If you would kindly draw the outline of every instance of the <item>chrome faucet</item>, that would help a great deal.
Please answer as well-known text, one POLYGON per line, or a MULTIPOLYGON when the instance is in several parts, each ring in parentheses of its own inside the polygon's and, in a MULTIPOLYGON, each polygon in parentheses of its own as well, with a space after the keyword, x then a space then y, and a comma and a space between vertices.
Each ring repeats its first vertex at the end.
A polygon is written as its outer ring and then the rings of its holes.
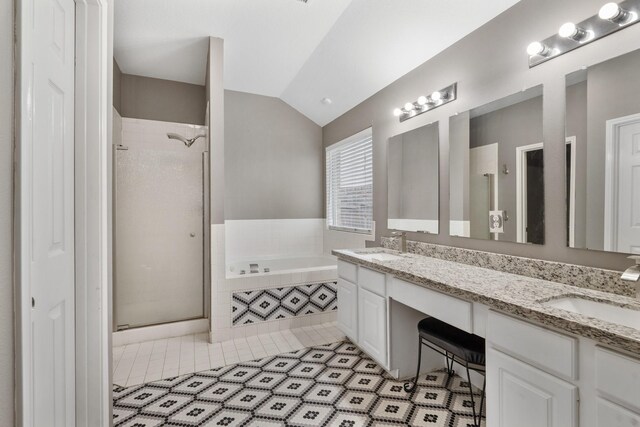
POLYGON ((628 257, 630 259, 635 260, 636 264, 632 266, 625 270, 621 277, 624 280, 635 282, 640 281, 640 255, 633 255, 628 257))
POLYGON ((406 232, 402 231, 395 231, 391 233, 393 234, 391 235, 400 237, 400 242, 401 242, 400 246, 400 250, 403 254, 407 252, 407 245, 406 232))

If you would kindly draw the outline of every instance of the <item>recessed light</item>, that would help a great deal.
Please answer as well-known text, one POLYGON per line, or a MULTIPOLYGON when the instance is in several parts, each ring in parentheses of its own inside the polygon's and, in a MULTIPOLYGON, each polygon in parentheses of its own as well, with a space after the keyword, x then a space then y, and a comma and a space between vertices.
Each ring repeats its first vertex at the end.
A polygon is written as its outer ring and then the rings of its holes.
MULTIPOLYGON (((321 101, 324 105, 328 105, 332 104, 333 101, 329 98, 327 97, 323 97, 321 101)), ((299 0, 301 1, 303 0, 299 0)))

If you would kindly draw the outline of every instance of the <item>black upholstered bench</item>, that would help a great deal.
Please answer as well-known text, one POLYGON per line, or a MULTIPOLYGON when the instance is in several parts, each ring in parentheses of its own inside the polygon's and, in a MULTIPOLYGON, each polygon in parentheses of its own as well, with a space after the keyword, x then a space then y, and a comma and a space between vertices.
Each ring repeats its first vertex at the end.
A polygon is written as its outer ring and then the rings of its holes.
POLYGON ((484 402, 486 379, 483 384, 479 413, 476 412, 470 375, 470 369, 485 374, 485 340, 481 337, 471 334, 432 317, 428 317, 418 322, 419 342, 418 365, 414 383, 404 383, 404 390, 412 393, 416 388, 420 371, 422 347, 424 345, 445 356, 448 376, 454 374, 453 365, 455 361, 465 367, 467 376, 471 399, 474 422, 474 426, 480 426, 484 402))

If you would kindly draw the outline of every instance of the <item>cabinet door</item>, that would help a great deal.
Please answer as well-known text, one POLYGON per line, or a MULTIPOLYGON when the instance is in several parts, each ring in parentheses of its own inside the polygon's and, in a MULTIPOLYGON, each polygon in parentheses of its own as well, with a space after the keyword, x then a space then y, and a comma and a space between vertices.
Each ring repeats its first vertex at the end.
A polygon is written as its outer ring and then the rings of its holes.
POLYGON ((354 343, 358 343, 358 315, 357 317, 358 309, 357 286, 343 279, 338 279, 337 292, 338 307, 337 314, 337 322, 338 326, 354 343))
POLYGON ((359 344, 361 348, 384 367, 386 367, 387 361, 387 345, 386 322, 386 299, 367 290, 361 288, 359 291, 359 344))
POLYGON ((490 347, 487 351, 487 427, 575 427, 577 418, 577 406, 578 392, 577 387, 549 374, 504 354, 490 347))
POLYGON ((640 426, 640 414, 628 410, 606 400, 599 398, 597 400, 597 427, 635 427, 640 426))

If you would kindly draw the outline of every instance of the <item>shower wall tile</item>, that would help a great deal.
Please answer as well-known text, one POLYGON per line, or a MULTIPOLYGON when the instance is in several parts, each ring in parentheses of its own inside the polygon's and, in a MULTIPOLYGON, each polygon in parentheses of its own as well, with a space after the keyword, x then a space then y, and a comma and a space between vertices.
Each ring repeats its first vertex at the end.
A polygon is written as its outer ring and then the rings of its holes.
POLYGON ((187 138, 192 138, 200 134, 206 134, 208 130, 206 126, 138 119, 126 118, 122 118, 122 144, 130 148, 137 149, 158 149, 174 151, 186 150, 199 151, 203 151, 205 147, 205 138, 198 139, 191 148, 187 148, 181 142, 173 140, 168 140, 166 133, 177 133, 187 138))

